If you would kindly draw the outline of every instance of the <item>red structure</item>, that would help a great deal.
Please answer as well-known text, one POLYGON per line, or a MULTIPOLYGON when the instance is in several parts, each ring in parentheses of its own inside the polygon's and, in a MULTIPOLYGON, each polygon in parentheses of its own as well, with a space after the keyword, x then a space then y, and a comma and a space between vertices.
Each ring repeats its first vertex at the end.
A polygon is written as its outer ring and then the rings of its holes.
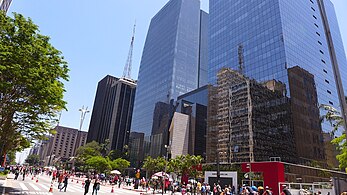
POLYGON ((264 187, 267 186, 272 189, 274 195, 278 195, 279 189, 278 183, 281 182, 285 182, 285 173, 284 164, 280 162, 253 162, 251 163, 242 163, 241 166, 243 172, 249 172, 262 173, 264 181, 264 187))

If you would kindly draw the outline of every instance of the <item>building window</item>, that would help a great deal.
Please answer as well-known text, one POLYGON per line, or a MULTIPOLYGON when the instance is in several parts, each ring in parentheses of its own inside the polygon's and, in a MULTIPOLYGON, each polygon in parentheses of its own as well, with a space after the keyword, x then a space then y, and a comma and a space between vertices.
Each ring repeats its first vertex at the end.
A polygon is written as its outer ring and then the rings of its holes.
POLYGON ((317 35, 320 36, 321 36, 320 33, 316 32, 317 35))
POLYGON ((329 81, 325 79, 325 82, 329 84, 330 82, 329 81))
POLYGON ((319 44, 322 45, 322 42, 318 41, 319 44))
POLYGON ((326 64, 325 60, 322 59, 321 61, 325 64, 326 64))
POLYGON ((324 53, 321 49, 320 52, 321 54, 325 54, 324 53))
POLYGON ((328 73, 327 70, 323 69, 324 72, 327 73, 328 73))
POLYGON ((312 7, 310 8, 314 11, 317 11, 312 7))
POLYGON ((315 22, 314 24, 318 29, 319 27, 315 22))
POLYGON ((331 94, 331 91, 329 90, 326 91, 330 94, 331 94))
POLYGON ((329 104, 334 105, 333 102, 329 101, 329 104))
POLYGON ((314 14, 313 17, 313 18, 317 20, 317 18, 314 14))
POLYGON ((314 4, 313 0, 310 0, 311 3, 314 4))

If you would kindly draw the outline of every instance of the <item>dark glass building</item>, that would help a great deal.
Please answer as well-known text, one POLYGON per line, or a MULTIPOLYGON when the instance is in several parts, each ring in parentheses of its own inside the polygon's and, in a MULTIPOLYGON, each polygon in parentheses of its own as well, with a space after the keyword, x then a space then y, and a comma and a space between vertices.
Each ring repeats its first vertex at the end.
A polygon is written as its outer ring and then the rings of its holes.
MULTIPOLYGON (((159 119, 164 117, 154 114, 156 110, 163 108, 162 103, 169 105, 181 95, 198 88, 201 85, 206 84, 207 80, 208 51, 207 48, 208 14, 200 10, 200 0, 170 0, 152 19, 149 28, 142 56, 139 72, 137 89, 131 131, 134 132, 141 132, 145 134, 145 143, 149 143, 150 139, 162 140, 158 147, 164 143, 166 139, 166 135, 155 134, 150 138, 152 131, 158 132, 158 124, 167 127, 169 123, 164 124, 155 120, 159 119)), ((149 150, 144 152, 149 155, 149 150)), ((166 127, 164 131, 168 132, 166 127)))
POLYGON ((110 139, 110 149, 113 150, 123 151, 125 145, 128 145, 128 142, 130 130, 136 86, 136 81, 125 78, 118 78, 108 75, 99 82, 94 103, 88 134, 87 142, 96 141, 102 144, 106 139, 110 139))
MULTIPOLYGON (((237 1, 221 0, 217 1, 211 0, 209 18, 209 73, 208 77, 211 84, 217 84, 217 72, 224 67, 228 67, 239 72, 256 81, 262 83, 272 80, 282 83, 286 90, 285 96, 301 107, 305 106, 313 113, 325 114, 316 108, 321 104, 328 104, 340 109, 345 108, 344 96, 347 86, 341 86, 346 85, 347 67, 345 54, 333 5, 329 0, 297 0, 289 1, 275 0, 237 1), (294 91, 296 85, 301 84, 306 84, 307 90, 294 91), (302 79, 297 82, 291 74, 301 72, 302 79), (311 98, 316 105, 310 104, 303 97, 311 98), (316 90, 316 100, 308 94, 316 90), (295 67, 301 67, 295 69, 289 70, 295 67)), ((323 136, 317 132, 320 128, 324 131, 332 130, 330 124, 326 123, 320 124, 318 120, 319 115, 305 116, 305 120, 297 121, 292 123, 295 134, 305 135, 312 145, 301 153, 300 160, 322 160, 323 142, 323 136), (305 128, 301 123, 305 123, 305 128)), ((291 113, 293 117, 299 109, 295 109, 291 103, 291 113)))
MULTIPOLYGON (((190 116, 189 117, 189 128, 188 137, 189 135, 188 144, 188 154, 193 155, 199 155, 205 158, 206 154, 206 138, 207 120, 207 116, 208 94, 209 86, 205 85, 197 89, 186 94, 182 95, 177 98, 178 103, 176 112, 190 116)), ((176 143, 171 143, 174 144, 176 143)))
POLYGON ((12 0, 0 0, 0 10, 5 11, 5 14, 7 12, 11 4, 12 0))

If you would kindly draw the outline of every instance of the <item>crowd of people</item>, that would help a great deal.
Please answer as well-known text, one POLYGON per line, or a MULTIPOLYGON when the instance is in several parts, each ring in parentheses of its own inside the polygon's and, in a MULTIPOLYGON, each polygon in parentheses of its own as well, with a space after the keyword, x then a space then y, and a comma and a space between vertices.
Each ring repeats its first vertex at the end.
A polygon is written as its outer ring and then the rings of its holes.
MULTIPOLYGON (((187 183, 183 182, 176 182, 171 179, 164 177, 154 177, 147 179, 143 177, 142 179, 137 178, 137 179, 126 176, 117 175, 93 174, 73 173, 69 171, 44 168, 39 167, 19 166, 12 166, 8 169, 15 175, 14 180, 22 179, 23 181, 29 176, 35 177, 38 175, 47 174, 52 178, 52 182, 58 182, 58 190, 66 192, 68 187, 69 179, 76 177, 83 181, 84 195, 87 195, 91 191, 93 195, 97 195, 101 185, 105 185, 108 183, 121 189, 121 185, 130 187, 136 189, 141 189, 147 192, 159 193, 163 190, 166 194, 169 190, 173 195, 177 192, 181 194, 220 195, 273 195, 273 192, 271 188, 267 186, 263 187, 249 186, 243 185, 236 188, 231 185, 225 185, 223 186, 217 183, 211 185, 205 182, 193 180, 189 180, 187 183)), ((282 190, 280 195, 292 195, 287 186, 282 186, 282 190)), ((312 194, 303 190, 299 192, 301 195, 312 194)), ((319 192, 314 195, 321 195, 321 193, 319 192)), ((347 193, 343 194, 347 195, 347 193)))

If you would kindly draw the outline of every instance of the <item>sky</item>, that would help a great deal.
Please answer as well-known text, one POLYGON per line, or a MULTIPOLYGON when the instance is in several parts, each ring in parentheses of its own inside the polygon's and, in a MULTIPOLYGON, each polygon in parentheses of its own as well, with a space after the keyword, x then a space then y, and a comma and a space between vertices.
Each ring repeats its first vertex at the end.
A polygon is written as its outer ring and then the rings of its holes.
MULTIPOLYGON (((98 81, 107 75, 121 77, 127 58, 132 34, 133 26, 136 20, 136 31, 134 47, 132 70, 131 74, 133 79, 137 78, 142 52, 147 32, 151 18, 169 1, 167 0, 57 0, 13 0, 12 4, 8 13, 10 16, 12 12, 22 13, 25 17, 30 17, 34 23, 38 25, 41 33, 50 37, 52 45, 62 52, 69 65, 70 71, 69 73, 70 77, 69 81, 65 83, 66 92, 64 98, 67 103, 67 111, 62 112, 60 125, 75 128, 79 128, 80 122, 80 112, 78 111, 83 105, 88 107, 88 111, 92 109, 98 81)), ((347 11, 347 0, 331 0, 335 7, 346 52, 347 50, 347 11)), ((82 129, 86 131, 88 130, 91 115, 91 111, 86 116, 82 129)), ((203 10, 208 12, 208 0, 201 0, 201 6, 203 10)))

